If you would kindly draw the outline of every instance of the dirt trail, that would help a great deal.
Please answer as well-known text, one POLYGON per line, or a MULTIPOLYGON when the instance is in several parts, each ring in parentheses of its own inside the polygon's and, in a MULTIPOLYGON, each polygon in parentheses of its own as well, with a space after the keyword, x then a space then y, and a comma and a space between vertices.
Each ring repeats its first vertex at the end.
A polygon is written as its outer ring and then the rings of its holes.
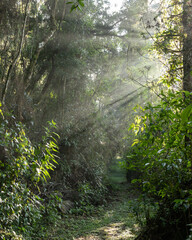
POLYGON ((76 240, 133 240, 137 236, 139 229, 135 215, 132 212, 132 202, 137 199, 137 194, 131 191, 129 186, 124 183, 119 189, 114 196, 110 205, 104 209, 105 214, 103 216, 99 216, 98 220, 99 219, 102 224, 103 221, 103 226, 93 229, 88 235, 74 238, 72 239, 76 240), (108 221, 105 221, 107 217, 108 221))
POLYGON ((134 239, 137 235, 139 228, 134 215, 133 214, 131 208, 131 203, 138 198, 137 193, 132 191, 130 185, 127 184, 126 179, 126 171, 119 167, 116 159, 113 163, 111 167, 110 176, 111 181, 118 189, 113 197, 110 205, 105 209, 106 213, 104 219, 107 214, 111 219, 108 223, 101 227, 94 230, 86 236, 75 238, 73 240, 129 240, 134 239))
POLYGON ((133 208, 136 201, 138 197, 138 193, 132 190, 130 186, 126 183, 125 172, 115 164, 111 168, 110 177, 111 181, 116 189, 113 195, 107 205, 98 207, 98 209, 96 213, 90 216, 67 216, 61 224, 57 228, 52 231, 54 239, 67 240, 131 240, 135 239, 138 234, 139 230, 139 226, 135 215, 133 212, 133 208))

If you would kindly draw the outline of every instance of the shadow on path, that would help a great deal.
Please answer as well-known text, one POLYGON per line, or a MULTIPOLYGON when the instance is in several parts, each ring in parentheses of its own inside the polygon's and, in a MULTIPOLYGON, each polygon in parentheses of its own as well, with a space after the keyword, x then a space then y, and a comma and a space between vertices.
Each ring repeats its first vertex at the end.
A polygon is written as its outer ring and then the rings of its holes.
POLYGON ((65 218, 57 228, 58 230, 54 232, 54 236, 58 236, 53 239, 74 240, 133 240, 138 234, 139 229, 136 218, 132 211, 132 202, 137 199, 138 195, 135 191, 131 190, 131 186, 126 183, 126 177, 125 170, 120 168, 117 163, 115 159, 110 169, 109 176, 111 182, 114 186, 114 193, 111 199, 106 206, 102 206, 98 207, 97 212, 91 216, 76 216, 70 215, 65 217, 65 218))

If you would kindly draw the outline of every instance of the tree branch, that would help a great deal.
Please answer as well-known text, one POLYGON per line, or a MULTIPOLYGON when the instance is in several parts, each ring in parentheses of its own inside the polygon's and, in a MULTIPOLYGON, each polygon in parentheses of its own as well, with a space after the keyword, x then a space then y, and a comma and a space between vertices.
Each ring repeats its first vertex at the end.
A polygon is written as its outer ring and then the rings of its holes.
POLYGON ((9 68, 6 79, 5 85, 2 92, 2 96, 1 101, 2 99, 2 104, 4 105, 6 100, 6 96, 8 92, 10 83, 11 81, 11 75, 15 66, 17 63, 19 59, 21 54, 24 41, 25 35, 25 31, 27 20, 28 15, 27 11, 28 13, 28 8, 30 1, 31 0, 27 0, 26 6, 25 8, 25 12, 24 21, 22 29, 22 34, 20 43, 18 52, 14 59, 13 60, 9 68))

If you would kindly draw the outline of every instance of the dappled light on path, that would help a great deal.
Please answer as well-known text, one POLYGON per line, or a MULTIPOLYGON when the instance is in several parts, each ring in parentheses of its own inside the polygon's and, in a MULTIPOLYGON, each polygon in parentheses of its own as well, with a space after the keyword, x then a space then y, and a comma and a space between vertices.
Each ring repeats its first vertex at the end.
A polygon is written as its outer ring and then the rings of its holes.
POLYGON ((133 232, 132 234, 131 229, 125 226, 124 223, 120 222, 121 223, 114 223, 109 225, 109 226, 101 228, 102 233, 103 231, 104 239, 110 239, 108 240, 112 239, 116 240, 131 239, 134 237, 133 232))
POLYGON ((130 200, 137 199, 137 196, 134 196, 126 182, 125 173, 123 169, 119 167, 117 160, 114 160, 111 166, 111 171, 110 176, 111 182, 119 188, 114 197, 113 195, 113 200, 105 210, 105 213, 101 216, 93 220, 93 225, 96 226, 85 235, 80 237, 73 238, 73 240, 131 240, 135 239, 139 231, 139 227, 133 214, 131 210, 130 200))
MULTIPOLYGON (((93 233, 90 235, 85 237, 75 238, 74 240, 111 240, 130 240, 135 238, 136 237, 132 232, 130 228, 125 226, 125 224, 121 222, 117 223, 113 223, 99 229, 98 230, 97 232, 93 233)), ((135 227, 137 227, 136 225, 135 227)))
POLYGON ((71 214, 65 216, 62 221, 59 222, 58 226, 50 231, 51 235, 54 239, 62 240, 66 239, 67 240, 131 240, 135 239, 140 231, 140 228, 138 222, 138 217, 136 217, 134 209, 138 210, 137 201, 140 193, 132 189, 131 185, 126 183, 125 173, 124 170, 119 167, 118 163, 115 159, 111 167, 111 172, 109 177, 111 183, 114 187, 113 191, 105 205, 100 206, 96 207, 94 211, 90 214, 77 215, 71 214))

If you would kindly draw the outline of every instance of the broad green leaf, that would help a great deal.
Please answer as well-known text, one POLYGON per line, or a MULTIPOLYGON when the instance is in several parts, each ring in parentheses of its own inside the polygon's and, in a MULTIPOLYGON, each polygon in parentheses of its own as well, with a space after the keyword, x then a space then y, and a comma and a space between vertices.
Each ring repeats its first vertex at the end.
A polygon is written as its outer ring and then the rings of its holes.
POLYGON ((83 7, 84 7, 84 3, 81 1, 79 1, 79 4, 83 7))
POLYGON ((139 140, 137 139, 135 139, 132 145, 133 147, 134 145, 139 143, 139 140))
POLYGON ((192 112, 192 105, 190 105, 186 107, 183 111, 181 115, 181 117, 182 123, 186 122, 186 120, 187 122, 190 115, 192 112))
POLYGON ((74 9, 75 11, 78 7, 78 5, 73 4, 70 11, 71 13, 74 9))

